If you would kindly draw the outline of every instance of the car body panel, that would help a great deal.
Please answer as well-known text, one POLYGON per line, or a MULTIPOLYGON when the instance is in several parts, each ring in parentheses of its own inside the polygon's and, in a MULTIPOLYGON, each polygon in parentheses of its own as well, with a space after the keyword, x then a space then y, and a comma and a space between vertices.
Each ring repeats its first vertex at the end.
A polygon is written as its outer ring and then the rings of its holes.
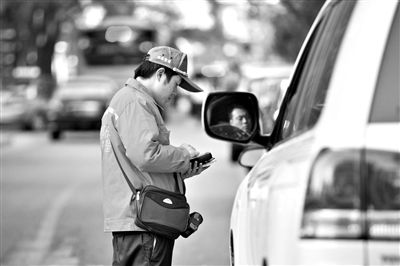
POLYGON ((297 252, 298 256, 296 265, 361 265, 365 264, 365 253, 366 247, 365 243, 355 240, 342 241, 312 240, 304 240, 297 246, 298 250, 297 252), (340 245, 340 250, 338 253, 338 245, 340 245))
POLYGON ((368 250, 369 250, 367 259, 369 265, 400 265, 400 245, 398 241, 386 242, 388 241, 370 241, 367 245, 368 250))
POLYGON ((336 106, 341 108, 326 108, 320 118, 319 134, 320 138, 325 138, 327 143, 331 143, 335 140, 331 138, 331 132, 335 132, 336 145, 345 147, 356 145, 360 147, 364 144, 364 138, 360 138, 364 133, 365 127, 368 121, 370 108, 374 92, 389 29, 392 21, 396 3, 395 1, 385 1, 385 3, 377 1, 372 1, 369 6, 367 1, 359 1, 353 12, 353 18, 358 17, 351 21, 343 40, 341 49, 338 56, 327 97, 326 102, 326 106, 336 106), (372 17, 376 16, 381 13, 380 19, 373 22, 369 28, 365 25, 372 17))

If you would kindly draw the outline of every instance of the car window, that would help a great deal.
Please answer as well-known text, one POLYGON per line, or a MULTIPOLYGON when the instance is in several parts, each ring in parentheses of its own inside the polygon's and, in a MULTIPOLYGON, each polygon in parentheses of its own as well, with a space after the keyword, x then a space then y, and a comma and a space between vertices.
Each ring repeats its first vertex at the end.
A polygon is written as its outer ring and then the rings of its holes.
POLYGON ((284 120, 280 138, 284 139, 309 129, 315 125, 323 109, 329 83, 343 36, 355 3, 354 1, 341 1, 331 6, 326 12, 314 34, 312 41, 299 77, 293 86, 295 86, 295 91, 286 108, 284 115, 284 120))
POLYGON ((371 123, 388 122, 400 122, 400 84, 399 80, 400 66, 399 61, 400 57, 400 53, 399 49, 400 45, 400 19, 399 8, 397 8, 391 30, 388 39, 379 75, 371 111, 370 120, 371 123))

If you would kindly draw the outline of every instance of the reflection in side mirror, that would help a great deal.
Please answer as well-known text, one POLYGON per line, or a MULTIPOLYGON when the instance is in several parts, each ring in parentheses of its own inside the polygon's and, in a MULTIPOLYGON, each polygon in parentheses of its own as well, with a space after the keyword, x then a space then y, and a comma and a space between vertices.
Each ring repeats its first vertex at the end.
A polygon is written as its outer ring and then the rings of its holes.
POLYGON ((233 126, 230 124, 221 122, 217 124, 210 127, 210 130, 215 134, 228 139, 237 140, 241 140, 241 141, 249 139, 250 135, 247 130, 243 130, 239 127, 233 126))
POLYGON ((233 141, 243 143, 248 143, 254 136, 258 127, 258 105, 256 97, 252 93, 238 92, 218 92, 209 94, 204 105, 203 116, 203 120, 206 131, 210 136, 225 140, 233 141))
POLYGON ((256 164, 263 154, 264 154, 265 150, 264 148, 254 148, 256 149, 251 149, 243 151, 240 156, 239 159, 239 164, 244 167, 248 167, 251 168, 256 164))

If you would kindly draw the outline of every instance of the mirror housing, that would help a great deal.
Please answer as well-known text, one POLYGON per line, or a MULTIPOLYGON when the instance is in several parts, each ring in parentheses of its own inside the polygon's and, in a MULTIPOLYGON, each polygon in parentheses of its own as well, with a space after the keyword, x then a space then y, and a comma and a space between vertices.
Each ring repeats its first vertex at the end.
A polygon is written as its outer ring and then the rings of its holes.
POLYGON ((258 102, 256 97, 254 94, 246 92, 213 92, 208 95, 203 105, 202 118, 204 127, 207 134, 212 137, 218 139, 241 143, 248 143, 257 135, 259 135, 259 115, 258 102))
POLYGON ((252 168, 258 161, 264 153, 265 152, 265 148, 261 147, 257 146, 259 147, 253 147, 245 150, 240 154, 239 159, 238 161, 241 166, 248 168, 252 168))

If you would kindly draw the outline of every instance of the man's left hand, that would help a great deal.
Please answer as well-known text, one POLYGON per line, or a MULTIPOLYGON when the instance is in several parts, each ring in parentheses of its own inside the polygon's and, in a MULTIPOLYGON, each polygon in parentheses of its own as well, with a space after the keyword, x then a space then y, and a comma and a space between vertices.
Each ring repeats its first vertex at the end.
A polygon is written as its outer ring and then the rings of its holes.
POLYGON ((181 173, 182 180, 183 179, 189 178, 193 176, 198 175, 207 168, 203 168, 203 165, 200 163, 199 165, 198 162, 194 162, 185 173, 181 173))

